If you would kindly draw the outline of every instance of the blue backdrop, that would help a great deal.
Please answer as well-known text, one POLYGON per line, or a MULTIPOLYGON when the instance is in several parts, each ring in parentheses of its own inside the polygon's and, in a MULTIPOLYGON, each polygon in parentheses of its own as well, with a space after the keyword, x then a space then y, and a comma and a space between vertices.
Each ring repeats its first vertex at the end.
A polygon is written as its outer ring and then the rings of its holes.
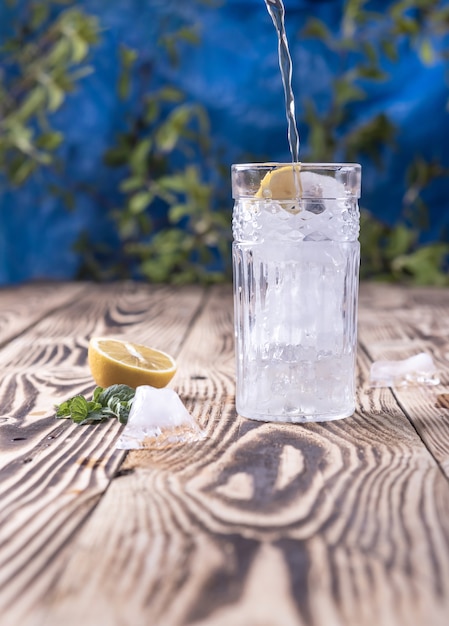
MULTIPOLYGON (((61 154, 70 166, 66 175, 71 182, 94 185, 100 198, 111 198, 117 173, 102 164, 102 155, 124 123, 124 108, 116 96, 119 44, 123 43, 139 50, 139 62, 154 62, 157 81, 175 84, 185 91, 191 101, 201 102, 210 114, 214 143, 221 148, 226 165, 247 159, 289 161, 283 94, 278 64, 276 35, 263 0, 224 0, 219 8, 213 9, 175 0, 86 0, 80 3, 88 12, 98 15, 104 29, 101 42, 93 51, 92 64, 95 70, 55 115, 55 125, 67 135, 61 154), (163 62, 158 44, 163 18, 176 19, 197 23, 201 31, 201 46, 189 48, 177 70, 163 62)), ((424 68, 412 50, 403 48, 398 62, 387 67, 393 79, 371 87, 368 99, 353 109, 349 130, 376 112, 386 112, 399 127, 396 150, 388 156, 386 167, 381 173, 364 163, 362 205, 392 224, 401 214, 405 165, 416 152, 449 165, 449 116, 447 112, 448 88, 445 76, 447 69, 442 59, 424 68)), ((108 236, 108 225, 102 203, 86 195, 78 195, 76 209, 70 213, 46 191, 46 175, 42 172, 20 190, 13 190, 0 179, 0 284, 35 278, 69 278, 75 275, 80 261, 71 248, 82 229, 87 228, 100 238, 108 236)), ((285 0, 286 20, 294 66, 293 84, 296 97, 300 132, 305 144, 308 140, 301 105, 304 97, 313 98, 318 107, 326 107, 330 82, 335 72, 332 56, 324 54, 315 41, 301 39, 298 35, 307 18, 313 15, 324 19, 332 30, 341 18, 341 0, 285 0)), ((449 221, 448 203, 449 185, 447 180, 434 185, 427 199, 430 203, 432 227, 422 238, 436 238, 449 221)), ((0 6, 0 36, 3 40, 11 28, 10 14, 2 2, 0 6)), ((371 3, 382 9, 388 2, 371 3)))

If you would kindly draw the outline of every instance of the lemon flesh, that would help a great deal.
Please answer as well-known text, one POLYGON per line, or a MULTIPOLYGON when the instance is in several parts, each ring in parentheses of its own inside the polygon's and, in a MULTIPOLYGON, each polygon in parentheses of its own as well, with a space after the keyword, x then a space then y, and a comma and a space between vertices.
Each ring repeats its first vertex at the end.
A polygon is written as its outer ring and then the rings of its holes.
POLYGON ((123 340, 104 337, 95 337, 90 340, 88 351, 88 362, 92 376, 97 385, 104 387, 108 387, 114 384, 125 384, 134 388, 141 385, 148 385, 159 388, 166 386, 175 374, 176 370, 176 362, 171 356, 161 351, 145 346, 123 340))
POLYGON ((262 180, 259 188, 255 197, 276 200, 284 200, 295 199, 302 193, 300 182, 299 171, 300 173, 300 164, 294 166, 292 165, 283 166, 277 169, 273 169, 266 174, 262 180))

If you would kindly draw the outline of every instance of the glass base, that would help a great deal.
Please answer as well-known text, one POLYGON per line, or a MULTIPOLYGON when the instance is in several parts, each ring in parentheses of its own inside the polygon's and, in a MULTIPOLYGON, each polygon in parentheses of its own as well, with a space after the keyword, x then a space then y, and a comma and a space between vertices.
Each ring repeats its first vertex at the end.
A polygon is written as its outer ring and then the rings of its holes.
POLYGON ((333 413, 306 415, 270 415, 262 413, 251 413, 244 410, 240 411, 237 405, 237 413, 241 416, 251 420, 276 423, 311 423, 333 421, 344 419, 353 415, 355 411, 355 407, 352 407, 346 411, 342 411, 337 413, 333 413))

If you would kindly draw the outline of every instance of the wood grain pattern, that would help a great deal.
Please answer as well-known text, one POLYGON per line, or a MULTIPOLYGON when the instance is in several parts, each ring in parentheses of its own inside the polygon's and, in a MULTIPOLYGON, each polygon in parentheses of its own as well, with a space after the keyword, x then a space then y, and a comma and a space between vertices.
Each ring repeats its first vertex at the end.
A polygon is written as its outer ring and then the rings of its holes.
POLYGON ((83 291, 84 286, 78 283, 64 284, 62 289, 58 283, 43 283, 41 284, 22 285, 11 287, 0 287, 0 346, 21 333, 24 329, 28 328, 41 319, 47 314, 71 300, 83 291))
POLYGON ((0 513, 0 615, 5 626, 25 623, 25 616, 33 608, 29 623, 36 623, 38 606, 64 568, 64 553, 70 550, 69 542, 95 507, 117 470, 124 454, 113 447, 120 429, 116 421, 92 427, 80 427, 65 421, 55 421, 52 405, 76 393, 86 393, 94 388, 86 362, 88 339, 93 334, 123 335, 162 348, 176 355, 204 297, 201 289, 180 290, 175 293, 167 288, 151 288, 129 284, 104 286, 100 292, 96 285, 84 286, 81 293, 68 285, 65 296, 66 306, 55 308, 54 303, 65 301, 61 294, 57 294, 45 317, 36 311, 37 321, 6 345, 0 353, 0 364, 3 374, 0 384, 1 430, 0 484, 2 506, 0 513))
POLYGON ((420 352, 427 352, 432 356, 439 370, 441 383, 438 387, 395 388, 393 392, 397 401, 414 425, 424 442, 449 478, 449 411, 438 402, 438 395, 449 391, 449 290, 426 288, 409 290, 385 286, 366 285, 362 291, 359 334, 360 344, 372 360, 398 360, 407 358, 420 352))
POLYGON ((334 423, 299 425, 259 423, 239 418, 234 408, 234 366, 231 289, 227 288, 174 290, 126 283, 101 287, 84 285, 76 293, 61 287, 57 306, 51 299, 19 323, 1 351, 0 409, 1 413, 0 610, 2 626, 148 626, 404 626, 447 626, 449 611, 449 494, 446 408, 435 407, 426 390, 370 389, 367 376, 372 359, 408 356, 422 347, 433 353, 444 374, 440 391, 447 391, 447 331, 448 291, 366 286, 361 293, 357 412, 354 417, 334 423), (51 406, 68 395, 93 388, 85 362, 88 338, 94 334, 116 334, 159 347, 177 355, 179 371, 172 383, 209 437, 200 443, 123 454, 113 448, 120 428, 116 422, 85 428, 53 420, 51 406))
MULTIPOLYGON (((438 450, 429 437, 424 446, 415 416, 405 410, 402 398, 388 389, 370 389, 367 383, 371 357, 396 342, 419 344, 412 325, 423 320, 419 314, 399 316, 395 331, 395 317, 403 302, 411 303, 408 292, 372 288, 362 295, 361 348, 358 363, 358 412, 354 417, 335 423, 302 425, 264 424, 237 417, 234 406, 232 319, 230 290, 212 289, 179 354, 180 371, 175 384, 190 411, 207 431, 208 439, 200 444, 130 453, 106 493, 64 553, 64 570, 29 616, 29 624, 142 625, 248 626, 304 624, 308 626, 446 625, 449 612, 449 486, 443 471, 445 449, 438 450), (385 308, 390 310, 389 325, 378 324, 382 298, 388 293, 385 308), (379 303, 371 317, 366 299, 379 303), (378 327, 379 341, 372 339, 378 327)), ((444 293, 438 303, 439 310, 447 310, 448 296, 444 293)))

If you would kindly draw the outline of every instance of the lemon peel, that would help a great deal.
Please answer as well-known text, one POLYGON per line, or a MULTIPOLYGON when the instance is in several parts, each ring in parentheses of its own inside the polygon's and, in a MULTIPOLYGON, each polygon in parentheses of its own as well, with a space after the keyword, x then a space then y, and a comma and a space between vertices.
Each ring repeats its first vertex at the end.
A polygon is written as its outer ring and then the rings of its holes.
POLYGON ((256 194, 257 198, 271 199, 276 200, 290 200, 298 197, 298 192, 302 195, 301 183, 299 173, 301 169, 301 164, 283 166, 272 170, 267 173, 262 180, 259 188, 256 194))
POLYGON ((97 385, 105 388, 115 384, 123 384, 135 388, 141 385, 148 385, 158 388, 165 387, 173 377, 177 368, 175 360, 168 354, 159 350, 124 340, 107 337, 92 337, 89 343, 88 352, 88 362, 92 376, 97 385))

